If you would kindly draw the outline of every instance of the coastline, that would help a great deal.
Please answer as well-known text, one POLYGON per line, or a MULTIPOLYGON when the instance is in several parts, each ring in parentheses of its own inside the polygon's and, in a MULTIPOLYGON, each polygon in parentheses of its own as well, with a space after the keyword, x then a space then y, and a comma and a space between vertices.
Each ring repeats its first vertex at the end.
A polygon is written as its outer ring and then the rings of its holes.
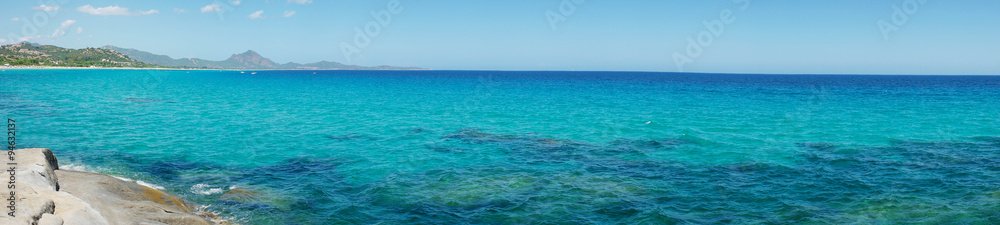
POLYGON ((10 171, 13 196, 5 194, 7 200, 5 214, 11 213, 15 216, 0 218, 0 224, 64 224, 68 225, 79 224, 109 225, 126 224, 187 224, 194 225, 233 224, 210 213, 198 211, 199 206, 154 188, 108 175, 89 172, 59 169, 58 161, 51 150, 42 148, 30 148, 13 150, 13 172, 10 171))
POLYGON ((128 67, 61 67, 39 66, 0 66, 0 69, 5 70, 231 70, 229 69, 212 69, 190 68, 192 69, 184 68, 150 68, 128 67))
POLYGON ((388 70, 351 70, 329 69, 312 70, 298 69, 222 69, 200 68, 150 68, 128 67, 60 67, 38 66, 0 66, 0 70, 160 70, 183 71, 429 71, 434 69, 410 69, 388 70))

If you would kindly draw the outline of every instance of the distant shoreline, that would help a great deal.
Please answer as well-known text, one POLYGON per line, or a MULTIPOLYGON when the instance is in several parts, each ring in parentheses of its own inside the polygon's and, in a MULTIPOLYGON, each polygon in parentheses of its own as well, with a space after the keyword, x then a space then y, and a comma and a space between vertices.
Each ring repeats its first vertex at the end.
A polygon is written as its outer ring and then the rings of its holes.
POLYGON ((383 69, 379 70, 351 69, 221 69, 199 68, 145 68, 123 67, 54 67, 32 66, 28 67, 20 66, 0 66, 0 70, 74 70, 78 69, 83 70, 162 70, 182 71, 184 70, 191 71, 469 71, 492 72, 583 72, 594 73, 607 72, 616 73, 620 72, 635 73, 655 73, 678 74, 701 75, 765 75, 788 76, 945 76, 954 77, 973 76, 977 77, 982 76, 1000 76, 1000 74, 847 74, 825 73, 776 73, 772 74, 760 73, 721 73, 699 72, 677 72, 655 71, 600 71, 578 70, 439 70, 423 68, 417 69, 383 69))
POLYGON ((133 70, 221 70, 219 69, 205 69, 197 68, 199 69, 191 68, 193 69, 177 68, 148 68, 126 67, 59 67, 37 66, 11 66, 7 67, 3 66, 0 66, 0 69, 7 70, 36 70, 59 69, 83 69, 87 70, 100 69, 110 69, 133 70))
MULTIPOLYGON (((355 70, 332 69, 319 69, 315 70, 297 69, 224 69, 202 68, 149 68, 127 67, 61 67, 39 66, 0 66, 0 69, 5 70, 47 70, 51 69, 53 70, 58 69, 62 70, 71 69, 94 70, 108 69, 117 70, 183 70, 206 71, 353 71, 355 70)), ((364 70, 367 71, 423 71, 434 70, 432 69, 387 69, 383 70, 364 70)))

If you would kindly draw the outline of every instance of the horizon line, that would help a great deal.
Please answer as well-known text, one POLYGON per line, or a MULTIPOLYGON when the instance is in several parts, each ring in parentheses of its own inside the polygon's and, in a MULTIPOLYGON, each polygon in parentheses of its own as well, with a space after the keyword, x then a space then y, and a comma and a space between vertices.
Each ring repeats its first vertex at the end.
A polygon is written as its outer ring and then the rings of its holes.
POLYGON ((721 72, 679 72, 657 71, 625 70, 618 71, 608 70, 512 70, 490 69, 475 70, 463 69, 431 69, 427 68, 406 70, 355 70, 345 69, 341 70, 333 69, 306 70, 294 69, 216 69, 194 68, 139 68, 117 67, 39 67, 35 66, 25 67, 14 67, 4 68, 0 66, 4 70, 8 69, 15 70, 73 70, 77 69, 84 70, 179 70, 202 71, 324 71, 328 72, 333 71, 368 71, 391 72, 494 72, 568 72, 591 73, 652 73, 675 74, 700 75, 767 75, 790 76, 950 76, 954 77, 959 76, 1000 76, 1000 74, 889 74, 831 73, 743 73, 721 72))

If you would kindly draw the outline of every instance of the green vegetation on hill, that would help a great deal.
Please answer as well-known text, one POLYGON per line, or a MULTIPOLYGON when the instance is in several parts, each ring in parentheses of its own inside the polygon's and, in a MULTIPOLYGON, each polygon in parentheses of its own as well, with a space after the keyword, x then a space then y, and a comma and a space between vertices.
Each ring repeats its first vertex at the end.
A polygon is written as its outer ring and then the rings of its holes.
POLYGON ((26 43, 18 43, 16 44, 0 46, 0 65, 23 66, 42 66, 65 67, 126 67, 143 68, 158 67, 158 66, 130 59, 127 55, 111 50, 94 48, 74 49, 68 49, 50 45, 41 45, 26 43))
POLYGON ((279 64, 252 51, 232 55, 229 59, 221 61, 214 61, 195 58, 189 58, 175 59, 165 55, 159 55, 134 49, 129 49, 110 46, 99 48, 68 49, 50 45, 42 45, 23 42, 15 44, 0 46, 0 65, 21 66, 81 67, 99 67, 110 68, 119 67, 142 68, 189 68, 212 69, 259 69, 282 70, 418 70, 422 68, 383 66, 369 67, 353 65, 347 65, 335 62, 324 61, 305 64, 291 63, 279 64))

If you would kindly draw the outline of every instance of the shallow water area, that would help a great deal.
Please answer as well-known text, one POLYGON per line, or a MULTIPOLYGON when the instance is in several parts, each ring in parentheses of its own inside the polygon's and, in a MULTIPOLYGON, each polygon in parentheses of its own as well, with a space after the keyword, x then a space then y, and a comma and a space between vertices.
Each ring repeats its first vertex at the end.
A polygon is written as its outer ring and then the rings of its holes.
POLYGON ((83 70, 8 70, 0 73, 0 112, 18 121, 18 146, 52 148, 62 164, 148 183, 207 207, 211 211, 246 224, 460 223, 595 224, 620 223, 692 224, 751 223, 838 224, 847 223, 937 223, 1000 224, 1000 76, 897 76, 693 74, 598 72, 386 71, 261 71, 254 75, 231 71, 83 70))

